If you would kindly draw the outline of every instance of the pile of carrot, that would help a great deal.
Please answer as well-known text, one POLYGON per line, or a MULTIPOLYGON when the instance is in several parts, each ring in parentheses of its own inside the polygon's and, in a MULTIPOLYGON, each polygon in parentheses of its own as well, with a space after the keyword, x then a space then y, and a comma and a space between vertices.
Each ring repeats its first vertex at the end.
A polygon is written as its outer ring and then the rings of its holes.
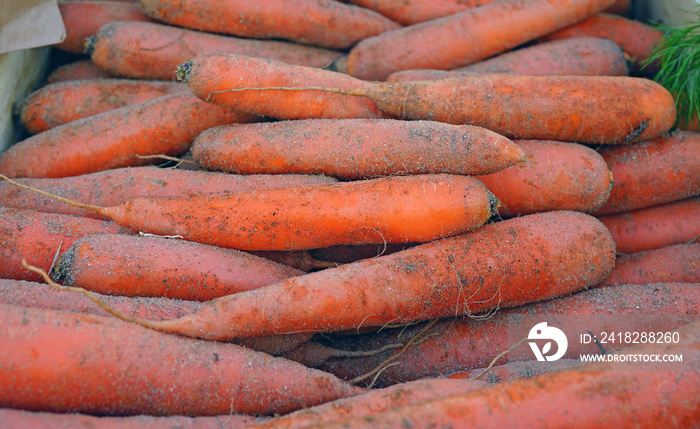
POLYGON ((0 420, 12 426, 199 427, 384 427, 471 424, 481 427, 521 426, 546 421, 552 425, 631 425, 632 411, 644 414, 635 425, 688 427, 700 420, 698 311, 700 306, 700 133, 676 129, 675 96, 651 79, 653 67, 639 67, 663 34, 630 16, 629 0, 460 0, 261 0, 257 1, 173 0, 107 1, 68 0, 60 4, 68 38, 54 47, 72 60, 50 72, 45 85, 16 105, 16 115, 29 135, 0 155, 0 339, 0 420), (680 341, 638 345, 579 340, 583 334, 658 331, 680 341), (683 362, 643 365, 583 364, 581 356, 631 356, 641 354, 683 354, 683 362), (569 348, 543 342, 534 319, 565 332, 569 348), (542 355, 562 359, 538 362, 536 343, 542 355))

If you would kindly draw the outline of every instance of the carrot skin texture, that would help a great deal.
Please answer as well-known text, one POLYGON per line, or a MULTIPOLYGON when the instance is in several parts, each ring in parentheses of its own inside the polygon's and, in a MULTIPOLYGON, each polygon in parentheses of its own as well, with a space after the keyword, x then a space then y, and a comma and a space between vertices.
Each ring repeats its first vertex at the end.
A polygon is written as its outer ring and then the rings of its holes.
POLYGON ((214 298, 266 286, 290 277, 302 275, 301 271, 240 251, 167 238, 114 235, 95 235, 78 240, 59 257, 51 274, 53 279, 66 285, 80 287, 92 291, 110 295, 157 297, 201 301, 207 301, 214 298))
POLYGON ((218 196, 190 198, 136 198, 118 206, 104 209, 104 213, 118 224, 157 235, 181 235, 185 240, 242 250, 301 250, 340 244, 356 244, 394 242, 424 242, 478 228, 494 214, 498 203, 480 181, 467 176, 443 175, 414 175, 323 185, 296 186, 292 188, 264 190, 218 196))
POLYGON ((594 150, 579 144, 536 140, 516 140, 513 141, 525 151, 527 159, 500 172, 484 176, 477 176, 500 201, 499 214, 504 217, 509 217, 546 211, 559 210, 570 210, 591 213, 604 204, 608 197, 613 186, 613 175, 602 157, 594 150))
POLYGON ((657 249, 639 252, 627 255, 619 255, 616 260, 615 267, 608 277, 597 286, 611 286, 623 284, 643 284, 664 282, 700 283, 700 243, 680 244, 663 247, 657 249))
POLYGON ((527 216, 487 225, 468 233, 435 241, 386 256, 370 259, 293 278, 265 288, 212 300, 192 316, 160 324, 158 328, 185 335, 217 340, 289 332, 333 331, 391 323, 402 323, 452 315, 477 313, 496 306, 507 307, 557 296, 599 283, 612 268, 614 260, 614 246, 606 229, 591 216, 573 212, 555 212, 527 216), (548 261, 539 271, 531 267, 548 261), (525 245, 531 250, 522 252, 525 245), (507 267, 507 272, 496 267, 507 267))
POLYGON ((91 79, 87 80, 74 80, 46 85, 28 96, 21 102, 19 114, 22 125, 31 133, 36 134, 63 124, 125 106, 131 104, 141 103, 162 96, 187 91, 187 87, 181 84, 163 81, 153 81, 114 79, 91 79))
MULTIPOLYGON (((209 172, 158 168, 152 166, 128 167, 62 178, 17 179, 20 183, 47 191, 65 198, 98 206, 116 206, 138 196, 187 197, 243 192, 259 189, 281 188, 302 185, 334 183, 338 180, 326 176, 314 175, 239 175, 209 172)), ((53 213, 65 214, 109 220, 106 216, 72 206, 18 187, 3 181, 0 185, 0 200, 4 206, 53 213)))
POLYGON ((185 3, 173 1, 151 0, 140 0, 145 13, 157 19, 174 25, 216 33, 222 33, 251 38, 276 39, 285 39, 316 46, 340 49, 348 48, 365 38, 374 36, 383 32, 400 28, 401 25, 380 14, 370 10, 329 0, 270 0, 256 3, 243 0, 222 2, 214 0, 192 0, 185 3))
POLYGON ((109 221, 103 221, 64 215, 39 213, 34 211, 0 207, 0 278, 37 281, 42 278, 37 274, 22 268, 22 259, 39 268, 48 271, 59 248, 64 250, 71 246, 76 240, 86 235, 102 233, 107 234, 128 233, 132 232, 109 221))
POLYGON ((528 361, 520 361, 512 362, 500 365, 496 365, 489 369, 483 368, 479 368, 464 372, 460 372, 448 375, 449 379, 465 379, 482 380, 490 384, 508 382, 520 379, 531 378, 535 376, 555 371, 565 370, 582 364, 579 359, 561 359, 550 362, 528 361))
POLYGON ((434 378, 414 381, 380 389, 371 390, 366 393, 348 398, 341 399, 285 415, 251 426, 256 429, 271 429, 276 428, 297 429, 311 425, 319 425, 341 419, 350 418, 357 418, 380 413, 388 410, 434 398, 447 396, 453 394, 464 393, 485 387, 486 383, 472 380, 454 380, 434 378))
POLYGON ((66 30, 66 38, 60 43, 53 46, 62 50, 75 53, 84 53, 84 39, 96 34, 102 25, 115 21, 153 21, 150 17, 144 14, 139 5, 111 1, 107 2, 101 1, 71 1, 63 2, 58 5, 66 30))
POLYGON ((628 72, 626 60, 620 48, 612 41, 605 39, 593 37, 577 37, 538 44, 512 51, 462 67, 448 71, 444 70, 405 70, 394 73, 387 77, 387 82, 402 81, 431 80, 464 75, 501 73, 508 74, 536 76, 567 75, 594 76, 627 76, 628 72))
POLYGON ((84 60, 80 60, 58 67, 47 76, 46 83, 49 84, 73 80, 88 79, 116 78, 113 74, 100 68, 90 59, 86 59, 84 60))
POLYGON ((192 93, 201 99, 249 113, 281 119, 342 118, 381 118, 386 116, 373 102, 367 99, 327 93, 311 93, 303 91, 225 92, 230 89, 249 87, 283 86, 288 87, 325 86, 344 89, 369 88, 372 84, 344 74, 315 68, 291 65, 276 61, 220 52, 211 52, 199 55, 183 66, 183 75, 181 79, 187 82, 192 93))
POLYGON ((90 46, 91 59, 100 67, 117 75, 143 79, 174 79, 177 66, 190 60, 199 54, 214 51, 224 51, 248 56, 268 58, 286 63, 315 67, 325 67, 342 56, 342 52, 275 40, 253 40, 207 33, 153 23, 131 22, 115 22, 102 27, 90 46))
POLYGON ((176 156, 187 152, 196 135, 203 130, 228 123, 254 121, 255 117, 235 111, 206 103, 187 93, 163 96, 143 103, 126 106, 66 124, 28 138, 14 145, 0 157, 0 172, 11 177, 67 177, 115 168, 153 163, 153 161, 140 159, 135 156, 161 154, 176 156))
POLYGON ((110 415, 185 415, 189 416, 224 415, 231 413, 262 414, 282 413, 357 394, 361 390, 325 373, 308 369, 292 362, 251 351, 235 345, 187 339, 157 332, 112 318, 2 305, 3 342, 8 345, 0 370, 0 378, 4 387, 0 397, 0 406, 57 412, 79 412, 110 415))
POLYGON ((317 119, 216 127, 205 131, 196 138, 191 150, 193 158, 204 169, 250 174, 323 174, 350 180, 398 174, 435 174, 439 173, 471 175, 496 172, 525 159, 523 151, 515 144, 506 138, 486 129, 468 126, 454 126, 437 122, 358 119, 317 119))
POLYGON ((616 144, 631 143, 659 137, 671 129, 676 119, 676 112, 673 97, 664 87, 648 79, 619 76, 538 76, 476 75, 432 81, 398 82, 375 86, 353 92, 372 100, 386 113, 405 119, 431 120, 455 124, 469 124, 483 127, 513 139, 543 139, 595 144, 616 144), (602 115, 592 115, 592 112, 606 112, 602 115))
MULTIPOLYGON (((673 283, 663 284, 657 283, 647 285, 624 285, 590 289, 555 299, 502 310, 485 318, 461 317, 439 321, 425 332, 424 341, 407 350, 400 358, 400 363, 386 369, 377 379, 376 386, 383 386, 423 378, 486 367, 502 352, 514 346, 518 340, 527 337, 537 318, 545 318, 550 326, 556 326, 569 336, 569 344, 563 358, 579 359, 580 354, 599 354, 600 350, 595 343, 583 344, 571 338, 589 329, 593 332, 616 332, 623 328, 630 331, 668 331, 695 320, 700 309, 698 284, 673 283)), ((350 379, 366 373, 396 353, 399 348, 370 357, 329 359, 318 368, 342 378, 350 379)), ((387 344, 404 343, 423 328, 422 324, 403 329, 397 329, 376 334, 369 339, 344 341, 335 347, 350 350, 375 350, 387 344)), ((521 361, 537 361, 528 344, 521 344, 499 359, 500 364, 521 361)), ((615 351, 625 346, 619 342, 602 345, 608 351, 615 351)))
POLYGON ((667 246, 685 243, 697 242, 700 235, 700 196, 689 199, 631 211, 613 214, 597 216, 600 221, 608 228, 616 244, 618 253, 628 254, 661 248, 667 246))
POLYGON ((599 148, 599 152, 611 168, 615 182, 607 202, 594 214, 601 215, 624 212, 682 200, 700 194, 700 133, 677 131, 649 141, 631 145, 599 148))
POLYGON ((384 80, 393 72, 410 69, 439 69, 448 70, 467 65, 509 50, 519 45, 575 23, 612 5, 614 0, 563 1, 551 2, 544 0, 510 0, 489 3, 483 6, 427 22, 407 27, 364 40, 352 48, 347 58, 347 72, 352 76, 367 80, 384 80), (427 41, 432 41, 427 47, 427 41))

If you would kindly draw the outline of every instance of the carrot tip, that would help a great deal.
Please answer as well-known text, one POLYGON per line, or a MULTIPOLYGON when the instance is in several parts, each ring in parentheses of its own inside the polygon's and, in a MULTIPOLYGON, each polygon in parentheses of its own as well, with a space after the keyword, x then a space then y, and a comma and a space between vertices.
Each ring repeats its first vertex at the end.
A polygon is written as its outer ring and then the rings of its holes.
POLYGON ((192 61, 189 61, 183 64, 178 65, 175 74, 177 81, 184 82, 189 82, 190 75, 192 66, 192 61))

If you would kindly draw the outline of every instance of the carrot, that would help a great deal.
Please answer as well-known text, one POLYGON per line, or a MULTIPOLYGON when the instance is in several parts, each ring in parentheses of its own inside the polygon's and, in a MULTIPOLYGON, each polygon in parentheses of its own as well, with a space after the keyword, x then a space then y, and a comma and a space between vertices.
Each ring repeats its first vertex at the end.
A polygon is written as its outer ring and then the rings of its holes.
POLYGON ((276 39, 284 39, 317 46, 340 49, 347 49, 363 39, 374 36, 383 32, 400 28, 401 25, 373 11, 329 0, 268 0, 260 2, 238 1, 232 0, 223 3, 215 0, 191 0, 187 2, 154 0, 141 0, 141 6, 147 14, 159 20, 178 26, 216 33, 222 33, 251 38, 276 39))
POLYGON ((117 79, 90 79, 88 80, 74 80, 46 85, 26 97, 19 105, 19 117, 22 124, 29 132, 35 134, 63 124, 128 105, 144 102, 158 97, 188 90, 185 86, 174 82, 117 79))
POLYGON ((552 141, 528 140, 514 140, 516 144, 521 147, 526 154, 526 161, 519 163, 500 172, 484 176, 477 176, 500 201, 499 214, 504 217, 509 217, 551 210, 572 210, 591 213, 604 204, 608 197, 613 186, 613 175, 603 158, 594 150, 582 145, 552 141))
POLYGON ((434 174, 438 173, 472 175, 497 172, 525 159, 523 151, 508 139, 486 129, 469 126, 459 126, 427 121, 414 121, 358 119, 317 119, 216 127, 202 133, 196 138, 191 150, 193 158, 205 169, 247 174, 323 174, 349 180, 399 174, 434 174))
POLYGON ((237 110, 259 115, 275 117, 280 119, 339 118, 379 118, 385 116, 372 101, 360 98, 346 97, 328 93, 312 93, 301 91, 276 91, 272 93, 259 93, 253 92, 241 94, 227 90, 238 87, 326 85, 345 89, 368 88, 371 84, 344 74, 316 68, 291 65, 276 61, 221 52, 212 52, 200 55, 178 68, 178 79, 189 83, 190 90, 199 97, 212 103, 229 106, 235 105, 237 110))
POLYGON ((22 259, 26 259, 30 263, 44 270, 49 270, 58 251, 67 249, 78 239, 86 235, 102 233, 110 234, 125 233, 129 231, 111 222, 64 215, 39 213, 34 211, 0 207, 0 278, 39 281, 41 277, 24 269, 21 264, 22 259))
POLYGON ((63 2, 58 5, 66 30, 66 37, 62 42, 53 46, 62 50, 75 53, 84 53, 84 39, 96 34, 102 25, 115 21, 153 21, 150 17, 144 14, 138 4, 109 1, 71 1, 63 2))
POLYGON ((607 202, 594 214, 601 215, 623 212, 681 200, 700 194, 700 133, 695 133, 678 131, 653 140, 633 145, 601 148, 599 152, 611 168, 615 182, 607 202))
POLYGON ((401 70, 430 68, 447 70, 466 65, 493 56, 577 22, 612 5, 615 0, 593 0, 577 1, 565 0, 554 2, 543 0, 503 0, 430 21, 407 27, 364 40, 351 49, 346 61, 348 74, 365 80, 385 80, 391 73, 401 70))
POLYGON ((631 347, 622 353, 624 362, 617 361, 585 364, 574 370, 554 372, 523 380, 500 384, 470 392, 448 396, 398 408, 376 415, 323 424, 323 428, 393 428, 401 426, 414 428, 437 427, 493 427, 546 428, 567 427, 587 428, 602 427, 628 427, 649 428, 674 426, 680 428, 695 427, 700 419, 700 323, 696 322, 679 329, 680 340, 678 344, 668 345, 652 343, 631 347), (655 361, 646 364, 639 356, 644 355, 658 356, 666 354, 683 355, 683 364, 655 361))
POLYGON ((7 347, 0 360, 0 378, 3 388, 0 394, 0 406, 54 412, 78 412, 105 415, 183 415, 187 416, 226 415, 233 413, 258 414, 284 413, 360 393, 359 389, 323 372, 311 370, 292 362, 251 351, 235 345, 189 339, 152 331, 118 319, 3 305, 0 312, 2 342, 7 347))
POLYGON ((66 64, 55 69, 47 77, 45 82, 49 84, 71 80, 86 79, 109 78, 115 77, 113 74, 100 68, 89 59, 85 59, 66 64))
POLYGON ((54 279, 68 286, 75 286, 104 294, 130 296, 163 297, 187 300, 206 301, 221 296, 259 288, 304 273, 289 267, 240 251, 178 240, 164 238, 117 235, 94 235, 78 240, 59 257, 51 274, 54 279), (194 265, 189 261, 198 261, 194 265))
POLYGON ((312 185, 192 198, 172 197, 139 197, 114 207, 103 207, 80 204, 54 196, 54 198, 108 217, 118 224, 140 231, 158 235, 179 235, 186 240, 243 250, 298 250, 340 244, 353 244, 395 242, 425 242, 477 228, 487 221, 496 210, 498 203, 479 180, 466 176, 444 175, 417 175, 324 185, 312 185))
POLYGON ((262 429, 282 428, 289 429, 303 428, 309 425, 319 425, 341 419, 363 417, 377 414, 392 409, 411 404, 419 403, 425 400, 476 390, 483 387, 487 384, 481 381, 440 379, 434 378, 414 381, 385 388, 372 390, 366 393, 348 398, 341 399, 307 409, 301 410, 257 424, 251 425, 251 428, 262 429))
MULTIPOLYGON (((91 205, 108 206, 116 206, 136 197, 145 196, 170 196, 189 197, 242 192, 256 190, 282 188, 300 185, 323 184, 336 183, 336 179, 318 175, 239 175, 209 172, 158 168, 151 166, 121 168, 63 178, 35 179, 17 179, 19 183, 44 190, 71 200, 80 200, 91 205)), ((68 214, 107 220, 109 218, 90 211, 72 206, 24 189, 2 182, 0 186, 0 200, 3 206, 34 210, 43 212, 68 214)))
POLYGON ((560 359, 558 360, 549 362, 529 361, 518 361, 500 365, 496 365, 490 368, 479 368, 464 372, 459 372, 449 375, 448 378, 453 379, 463 379, 482 380, 492 384, 507 382, 519 379, 530 378, 539 375, 555 371, 566 370, 581 364, 580 360, 576 359, 560 359))
POLYGON ((621 213, 598 216, 599 220, 608 228, 616 244, 617 251, 624 254, 634 253, 661 248, 667 246, 698 241, 700 234, 700 196, 680 201, 621 213))
MULTIPOLYGON (((563 331, 568 339, 568 346, 562 358, 578 359, 583 354, 597 355, 602 351, 595 342, 583 343, 579 340, 579 334, 592 333, 602 339, 601 333, 626 331, 635 332, 666 331, 694 321, 700 309, 698 284, 675 283, 644 285, 623 285, 590 289, 559 298, 487 314, 482 317, 463 317, 441 320, 430 326, 421 324, 405 328, 397 328, 355 339, 342 340, 331 343, 337 348, 356 352, 380 349, 389 344, 407 345, 407 341, 424 331, 408 349, 394 348, 370 356, 329 359, 318 368, 344 379, 355 379, 378 367, 390 358, 393 365, 387 367, 377 376, 376 385, 381 386, 487 367, 500 353, 509 351, 496 362, 500 364, 521 361, 534 361, 536 357, 528 344, 518 344, 520 340, 528 337, 531 328, 543 321, 563 331)), ((625 347, 625 343, 609 341, 601 345, 607 354, 625 347)))
POLYGON ((680 244, 663 247, 657 249, 639 252, 627 255, 619 255, 616 259, 615 268, 610 274, 599 286, 612 286, 622 284, 643 284, 659 282, 671 282, 700 283, 700 243, 694 244, 680 244))
POLYGON ((206 33, 154 23, 132 22, 113 22, 102 27, 97 35, 89 41, 87 50, 94 62, 99 66, 117 75, 145 79, 175 79, 175 72, 178 65, 190 60, 198 54, 214 51, 224 51, 248 56, 268 58, 287 63, 315 67, 325 67, 343 55, 342 52, 275 40, 253 40, 206 33))
POLYGON ((598 13, 577 23, 542 37, 541 41, 550 41, 566 38, 586 36, 601 37, 609 39, 616 43, 625 53, 634 66, 635 71, 641 71, 653 74, 656 67, 641 67, 642 62, 648 59, 654 47, 664 33, 645 23, 620 16, 606 13, 598 13))
POLYGON ((222 427, 229 429, 243 428, 265 420, 265 418, 239 414, 233 415, 196 417, 174 416, 163 417, 147 416, 133 416, 119 417, 105 416, 99 417, 86 414, 37 412, 5 408, 0 410, 0 419, 9 428, 40 429, 44 428, 61 429, 89 429, 98 427, 104 429, 127 429, 137 427, 143 429, 177 428, 182 429, 218 429, 222 427))
POLYGON ((521 139, 542 139, 602 144, 616 144, 647 140, 663 135, 674 125, 676 114, 673 97, 666 89, 651 80, 621 76, 530 76, 484 75, 450 78, 437 81, 397 82, 389 84, 372 84, 358 89, 343 89, 323 87, 276 87, 274 82, 262 84, 250 80, 241 82, 232 79, 239 71, 229 72, 212 65, 213 61, 211 53, 205 58, 195 57, 184 76, 195 96, 244 111, 252 110, 249 103, 265 104, 255 112, 286 119, 320 117, 315 113, 288 114, 296 107, 291 96, 277 96, 284 91, 301 97, 315 97, 317 93, 358 96, 368 98, 387 114, 411 120, 421 119, 456 124, 468 124, 486 128, 510 138, 521 139), (264 101, 247 97, 265 97, 264 101))
POLYGON ((292 278, 261 289, 231 295, 210 301, 193 315, 170 321, 147 323, 155 329, 214 340, 297 332, 332 331, 391 323, 403 323, 453 315, 478 313, 492 308, 513 306, 558 296, 599 283, 612 268, 614 249, 609 234, 594 217, 574 212, 552 212, 521 217, 484 226, 475 231, 413 247, 404 251, 292 278))
MULTIPOLYGON (((352 0, 352 3, 366 8, 374 10, 404 25, 412 25, 450 15, 487 4, 495 0, 352 0)), ((614 5, 607 9, 613 13, 624 13, 630 8, 630 0, 617 0, 614 5)))
POLYGON ((181 93, 161 97, 142 103, 126 106, 66 124, 28 138, 14 145, 0 156, 0 172, 14 177, 61 177, 72 176, 115 168, 152 163, 152 160, 139 159, 135 156, 156 154, 175 155, 186 153, 196 135, 207 128, 228 123, 253 121, 255 117, 204 102, 187 93, 181 93))
MULTIPOLYGON (((93 300, 84 295, 80 295, 68 290, 59 290, 47 284, 30 282, 19 280, 1 279, 0 284, 0 304, 64 311, 83 314, 92 314, 102 316, 111 315, 93 300)), ((198 301, 187 301, 165 298, 129 297, 105 295, 92 292, 91 296, 96 297, 105 304, 125 315, 153 320, 165 320, 177 318, 193 313, 201 307, 202 303, 198 301)), ((237 340, 234 343, 253 350, 277 356, 291 352, 310 340, 312 334, 299 333, 295 334, 261 337, 254 337, 237 340)))
POLYGON ((406 70, 397 72, 388 76, 387 81, 392 82, 398 81, 429 80, 469 75, 480 73, 486 74, 499 73, 536 76, 559 75, 603 76, 624 76, 628 75, 627 63, 622 52, 618 46, 610 40, 593 37, 576 37, 537 44, 512 51, 462 67, 448 71, 440 70, 406 70))

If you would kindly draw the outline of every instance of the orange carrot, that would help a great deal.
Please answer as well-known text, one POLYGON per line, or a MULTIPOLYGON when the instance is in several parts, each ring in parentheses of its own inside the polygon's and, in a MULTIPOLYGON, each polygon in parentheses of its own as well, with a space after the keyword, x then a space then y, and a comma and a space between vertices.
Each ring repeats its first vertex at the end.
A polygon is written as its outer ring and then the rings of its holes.
POLYGON ((615 182, 607 202, 594 214, 601 215, 623 212, 681 200, 700 194, 700 133, 695 133, 678 131, 653 140, 633 145, 601 148, 599 152, 611 168, 615 182))
POLYGON ((613 186, 613 175, 602 157, 594 150, 582 145, 552 141, 528 140, 514 140, 525 151, 527 158, 525 162, 519 163, 500 172, 484 176, 477 176, 502 203, 498 210, 501 216, 508 217, 553 210, 572 210, 591 213, 604 204, 608 197, 613 186))
POLYGON ((663 247, 657 249, 639 252, 627 255, 621 255, 617 257, 614 270, 609 275, 599 286, 607 286, 623 284, 642 284, 662 282, 700 283, 700 243, 693 244, 680 244, 663 247))
MULTIPOLYGON (((136 197, 145 196, 160 197, 190 197, 242 192, 266 189, 282 188, 300 185, 323 184, 336 183, 336 179, 318 175, 239 175, 209 172, 159 168, 151 166, 129 167, 70 177, 45 179, 17 179, 19 183, 44 190, 52 194, 98 206, 116 206, 136 197)), ((108 220, 107 217, 87 210, 75 207, 18 187, 2 181, 0 185, 0 200, 3 206, 52 213, 60 213, 108 220)))
POLYGON ((475 231, 435 241, 386 256, 366 260, 289 279, 261 289, 235 294, 209 301, 195 314, 177 320, 147 323, 149 327, 179 334, 217 340, 295 332, 332 331, 391 323, 403 323, 453 315, 472 314, 499 307, 508 307, 559 296, 599 283, 611 271, 614 260, 614 247, 608 232, 595 218, 581 213, 561 211, 526 216, 484 226, 475 231))
POLYGON ((165 95, 187 91, 186 86, 172 82, 116 79, 91 79, 87 80, 74 80, 46 85, 25 98, 19 106, 19 112, 20 122, 29 132, 34 134, 45 131, 53 127, 128 105, 144 102, 165 95))
POLYGON ((628 75, 627 65, 622 52, 618 46, 610 40, 593 37, 577 37, 538 44, 512 51, 462 67, 450 71, 436 70, 405 70, 394 73, 387 77, 388 82, 419 80, 428 80, 469 75, 480 73, 486 74, 499 73, 536 76, 559 75, 603 76, 624 76, 628 75))
POLYGON ((90 40, 87 49, 93 61, 100 67, 117 75, 145 79, 175 79, 175 72, 178 65, 190 60, 198 54, 214 51, 224 51, 248 56, 268 58, 287 63, 315 67, 325 67, 343 55, 341 52, 275 40, 253 40, 206 33, 153 23, 135 22, 115 22, 103 26, 95 37, 90 40))
POLYGON ((623 50, 634 65, 637 72, 642 71, 652 74, 654 67, 641 68, 640 63, 647 59, 655 46, 663 34, 662 32, 645 23, 620 16, 604 13, 598 13, 580 22, 545 36, 540 40, 549 41, 565 38, 586 36, 601 37, 609 39, 616 43, 623 50))
POLYGON ((428 174, 441 173, 471 175, 497 172, 525 159, 523 151, 508 139, 486 129, 470 126, 458 126, 428 121, 415 121, 356 119, 317 119, 216 127, 204 132, 196 138, 191 150, 193 158, 205 169, 247 174, 323 174, 345 179, 357 179, 399 174, 428 174))
POLYGON ((677 244, 696 242, 700 236, 700 197, 695 197, 686 200, 654 206, 627 212, 598 216, 599 220, 608 228, 614 239, 618 252, 626 254, 656 249, 677 244))
POLYGON ((221 296, 259 288, 304 273, 298 270, 244 252, 180 240, 162 238, 119 235, 93 235, 78 240, 59 257, 51 274, 54 279, 68 286, 75 286, 104 294, 130 296, 161 297, 187 300, 206 301, 221 296), (194 265, 189 261, 197 261, 194 265))
POLYGON ((307 272, 336 266, 340 264, 316 259, 306 250, 302 250, 300 251, 253 251, 248 253, 279 263, 286 265, 301 271, 307 272))
MULTIPOLYGON (((578 334, 628 331, 633 332, 668 331, 696 320, 700 305, 698 284, 674 283, 662 284, 656 283, 647 285, 622 285, 591 289, 543 302, 539 302, 476 317, 463 317, 439 320, 431 326, 424 324, 387 330, 375 334, 331 342, 331 346, 345 350, 358 352, 380 349, 389 344, 405 344, 423 330, 413 345, 404 350, 400 347, 362 357, 331 358, 318 368, 344 379, 354 379, 378 367, 385 361, 396 356, 377 378, 375 384, 380 386, 486 367, 503 352, 509 351, 498 359, 499 364, 521 361, 534 361, 536 357, 528 344, 517 344, 521 340, 528 337, 533 326, 544 321, 564 332, 568 339, 568 346, 562 358, 578 359, 583 354, 597 355, 602 352, 596 342, 582 343, 578 334)), ((622 341, 608 341, 600 346, 608 353, 626 347, 622 341)))
POLYGON ((379 118, 385 116, 371 100, 353 97, 346 97, 329 93, 312 93, 300 91, 278 91, 259 93, 251 92, 243 94, 227 91, 232 88, 243 87, 278 86, 289 86, 293 87, 323 85, 346 89, 367 88, 372 84, 344 74, 315 68, 291 65, 276 61, 221 52, 212 52, 199 55, 187 63, 179 67, 177 79, 186 81, 195 95, 207 101, 228 106, 235 105, 237 110, 259 115, 275 117, 281 119, 336 118, 379 118))
POLYGON ((373 80, 385 80, 391 73, 401 70, 430 68, 447 70, 466 65, 504 52, 524 43, 575 23, 612 5, 615 0, 593 0, 577 1, 565 0, 554 2, 543 0, 502 0, 431 21, 407 27, 364 40, 351 49, 346 61, 348 74, 362 79, 373 80))
POLYGON ((38 281, 41 277, 23 268, 21 264, 22 259, 26 259, 30 263, 48 272, 59 251, 68 249, 78 239, 87 235, 101 233, 105 234, 128 233, 129 231, 111 222, 88 219, 65 215, 39 213, 29 210, 23 210, 0 207, 0 278, 38 281))
POLYGON ((529 378, 546 373, 568 369, 580 365, 581 361, 577 359, 561 359, 549 362, 529 361, 518 361, 500 365, 496 365, 490 368, 479 368, 464 372, 459 372, 449 375, 448 378, 453 379, 463 379, 482 380, 492 384, 507 382, 519 379, 529 378))
POLYGON ((147 14, 159 20, 178 26, 212 32, 252 38, 277 39, 285 39, 311 45, 340 49, 347 49, 363 39, 374 36, 383 32, 400 28, 401 25, 371 10, 328 0, 267 0, 259 2, 252 2, 243 0, 222 2, 214 0, 191 0, 187 2, 155 0, 141 0, 141 6, 147 14))
POLYGON ((429 399, 447 396, 453 394, 464 393, 482 388, 487 383, 471 380, 453 380, 432 378, 405 383, 381 389, 370 390, 366 393, 348 398, 341 399, 307 409, 301 410, 257 424, 251 426, 251 428, 262 429, 282 428, 287 429, 296 429, 305 427, 309 425, 320 425, 340 419, 365 417, 410 404, 415 404, 429 399))
POLYGON ((89 59, 72 62, 59 67, 52 71, 47 77, 46 82, 50 84, 60 82, 71 80, 105 78, 111 78, 115 77, 113 74, 100 68, 89 59))
POLYGON ((87 429, 91 428, 112 429, 128 429, 137 427, 141 429, 159 429, 169 427, 181 429, 219 429, 223 427, 230 429, 244 428, 250 425, 264 421, 267 418, 238 414, 233 415, 196 417, 176 416, 161 417, 151 416, 125 416, 121 417, 107 416, 98 417, 86 414, 37 412, 5 408, 0 410, 0 420, 9 428, 38 429, 87 429))
POLYGON ((53 196, 57 199, 108 217, 117 223, 139 231, 159 235, 179 235, 186 240, 243 250, 285 250, 306 249, 333 245, 393 242, 425 242, 477 228, 487 221, 496 210, 498 203, 482 183, 472 177, 451 175, 416 175, 322 185, 312 185, 189 198, 175 197, 139 197, 114 207, 103 207, 81 204, 53 196))
POLYGON ((66 124, 28 138, 14 145, 0 157, 0 172, 14 177, 61 177, 72 176, 115 168, 152 163, 154 161, 141 159, 135 155, 150 155, 154 154, 179 155, 187 152, 196 135, 207 128, 228 123, 253 121, 255 117, 235 111, 206 103, 187 93, 181 93, 161 97, 142 103, 126 106, 66 124))
POLYGON ((667 345, 650 343, 628 348, 619 355, 624 355, 622 362, 616 361, 585 364, 574 370, 554 372, 523 380, 500 384, 471 392, 425 401, 418 404, 401 407, 376 415, 322 424, 324 428, 364 428, 491 427, 551 428, 570 427, 584 428, 621 427, 654 428, 671 426, 681 428, 695 427, 700 419, 700 330, 700 323, 696 322, 679 329, 680 340, 678 344, 667 345), (683 356, 683 364, 644 360, 639 356, 657 356, 665 354, 683 356))
POLYGON ((308 369, 295 363, 256 352, 235 345, 189 339, 156 332, 113 318, 3 305, 0 309, 1 339, 6 348, 0 359, 0 406, 54 412, 78 412, 105 415, 184 415, 188 416, 225 415, 232 413, 261 414, 283 413, 358 394, 361 390, 323 372, 308 369))
POLYGON ((62 42, 53 46, 66 51, 76 53, 83 53, 85 39, 96 34, 102 25, 115 21, 153 21, 150 17, 144 14, 138 4, 109 1, 71 1, 59 3, 59 8, 66 30, 66 37, 62 42))

